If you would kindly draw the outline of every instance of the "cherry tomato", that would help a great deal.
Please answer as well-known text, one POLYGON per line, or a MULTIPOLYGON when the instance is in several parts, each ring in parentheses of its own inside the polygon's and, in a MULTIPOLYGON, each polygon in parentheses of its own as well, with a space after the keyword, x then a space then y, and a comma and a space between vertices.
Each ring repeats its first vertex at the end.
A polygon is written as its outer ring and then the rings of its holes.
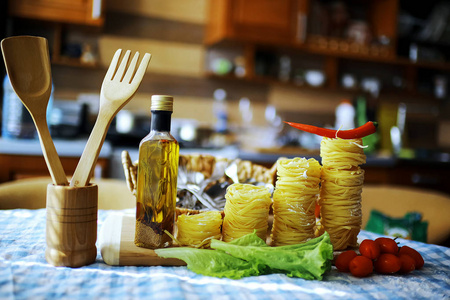
POLYGON ((365 277, 373 273, 373 262, 368 258, 364 256, 356 256, 350 261, 349 266, 350 271, 353 276, 358 277, 365 277))
POLYGON ((395 240, 394 240, 390 238, 382 237, 375 239, 375 242, 379 245, 381 254, 382 253, 386 253, 397 254, 398 252, 398 246, 395 240))
POLYGON ((351 260, 357 256, 357 253, 353 250, 349 250, 344 252, 343 252, 336 258, 335 265, 337 269, 341 272, 348 272, 350 271, 349 266, 351 260))
POLYGON ((404 274, 415 270, 415 260, 410 256, 406 254, 401 254, 397 257, 400 259, 401 263, 401 267, 399 271, 399 272, 404 274))
POLYGON ((365 239, 360 245, 359 250, 361 254, 362 255, 368 258, 373 260, 378 258, 380 255, 380 249, 379 245, 372 240, 368 239, 365 239))
POLYGON ((410 247, 406 246, 402 246, 401 248, 400 246, 399 254, 406 254, 412 257, 415 261, 416 262, 415 267, 417 270, 422 268, 424 264, 424 260, 420 253, 414 249, 410 247))
POLYGON ((382 274, 390 274, 398 272, 401 268, 401 262, 399 258, 393 254, 389 253, 384 253, 379 256, 379 258, 374 262, 375 271, 382 274))

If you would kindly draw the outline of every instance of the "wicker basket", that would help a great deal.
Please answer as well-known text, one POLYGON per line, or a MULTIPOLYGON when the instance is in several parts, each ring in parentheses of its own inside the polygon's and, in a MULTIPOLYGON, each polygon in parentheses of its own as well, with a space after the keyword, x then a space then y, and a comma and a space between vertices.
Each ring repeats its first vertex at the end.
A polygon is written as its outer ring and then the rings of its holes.
MULTIPOLYGON (((271 184, 275 184, 276 164, 274 164, 270 169, 260 165, 255 164, 249 161, 241 160, 234 160, 237 164, 239 181, 244 182, 248 179, 252 178, 260 182, 271 184)), ((194 154, 196 155, 180 155, 179 160, 179 165, 186 167, 187 170, 204 173, 205 179, 209 178, 213 174, 216 163, 220 161, 230 162, 232 161, 225 158, 219 158, 209 155, 194 154)), ((123 151, 121 155, 123 167, 128 188, 132 194, 136 196, 137 178, 137 173, 138 165, 137 161, 132 162, 128 151, 123 151)), ((177 207, 177 216, 181 214, 196 214, 201 211, 190 209, 177 207)))

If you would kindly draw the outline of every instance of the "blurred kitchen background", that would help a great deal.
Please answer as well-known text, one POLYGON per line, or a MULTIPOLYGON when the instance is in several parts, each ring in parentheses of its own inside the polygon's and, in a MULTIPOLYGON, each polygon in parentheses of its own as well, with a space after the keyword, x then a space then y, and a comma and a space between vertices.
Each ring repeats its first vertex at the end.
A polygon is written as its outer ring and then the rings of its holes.
MULTIPOLYGON (((76 0, 5 0, 0 3, 0 33, 2 38, 14 35, 36 35, 46 37, 49 41, 54 89, 49 122, 58 152, 68 175, 74 170, 96 117, 102 80, 115 50, 121 48, 153 54, 148 71, 134 99, 120 112, 112 123, 96 169, 96 176, 123 178, 120 154, 125 148, 136 160, 139 141, 148 133, 150 124, 150 98, 152 94, 169 94, 175 97, 172 132, 180 142, 183 153, 202 153, 250 160, 269 167, 280 157, 306 156, 319 158, 319 138, 288 127, 281 121, 292 121, 333 128, 356 127, 370 120, 379 122, 378 134, 365 139, 367 146, 366 183, 385 183, 425 187, 450 193, 450 98, 449 94, 450 66, 450 1, 364 0, 331 1, 319 0, 76 0)), ((2 136, 0 140, 0 182, 48 174, 38 142, 27 129, 26 110, 21 117, 21 107, 12 107, 14 95, 6 78, 2 86, 2 136)), ((6 77, 3 63, 0 69, 1 79, 6 77)))

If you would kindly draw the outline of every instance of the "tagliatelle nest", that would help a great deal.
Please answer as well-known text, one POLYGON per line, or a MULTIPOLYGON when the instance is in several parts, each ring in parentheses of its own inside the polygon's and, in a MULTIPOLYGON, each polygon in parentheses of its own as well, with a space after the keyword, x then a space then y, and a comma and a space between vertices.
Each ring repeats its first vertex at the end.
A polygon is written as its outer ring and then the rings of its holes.
MULTIPOLYGON (((273 165, 270 169, 260 165, 248 161, 236 159, 237 160, 229 160, 225 158, 220 158, 210 155, 193 154, 195 155, 180 155, 179 160, 179 166, 184 168, 190 171, 203 173, 205 179, 210 178, 213 174, 215 166, 220 162, 229 163, 234 162, 237 166, 237 175, 240 182, 244 182, 249 179, 253 179, 260 182, 271 184, 275 184, 276 164, 273 165)), ((124 150, 121 155, 123 167, 128 188, 132 194, 136 196, 137 181, 138 161, 133 162, 128 152, 124 150)), ((191 214, 200 212, 195 210, 177 207, 177 215, 182 214, 189 213, 191 214)), ((226 177, 225 173, 223 176, 226 177)))

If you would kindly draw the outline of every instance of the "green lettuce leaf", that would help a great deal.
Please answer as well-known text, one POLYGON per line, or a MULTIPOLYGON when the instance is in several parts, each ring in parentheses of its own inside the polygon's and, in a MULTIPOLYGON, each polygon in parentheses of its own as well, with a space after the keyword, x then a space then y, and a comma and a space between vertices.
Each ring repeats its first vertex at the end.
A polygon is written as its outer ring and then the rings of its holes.
POLYGON ((324 273, 331 269, 331 261, 333 258, 333 250, 328 233, 304 243, 294 245, 274 247, 269 247, 266 242, 257 236, 255 232, 232 241, 228 243, 213 239, 210 247, 217 250, 189 248, 187 247, 158 249, 154 251, 160 256, 176 258, 186 261, 188 269, 199 274, 218 277, 225 277, 233 279, 237 279, 248 276, 252 276, 275 273, 283 273, 293 277, 298 277, 306 279, 315 279, 322 280, 324 273))
MULTIPOLYGON (((298 277, 306 279, 316 279, 321 280, 325 272, 331 269, 331 261, 333 258, 333 250, 328 233, 325 233, 321 236, 303 243, 294 245, 274 247, 269 247, 253 246, 243 243, 238 239, 229 243, 217 240, 211 240, 211 248, 219 250, 230 255, 250 262, 257 266, 258 269, 264 270, 263 265, 267 268, 266 272, 271 273, 284 273, 288 276, 293 277, 298 277)), ((242 238, 249 239, 256 239, 247 235, 242 238)), ((252 234, 257 237, 255 233, 252 234)))
MULTIPOLYGON (((229 244, 241 246, 248 246, 265 247, 269 247, 264 240, 259 237, 256 233, 256 231, 253 232, 253 233, 245 235, 239 238, 233 240, 227 243, 229 244)), ((219 240, 213 239, 217 242, 219 240)))
POLYGON ((158 256, 166 258, 177 258, 187 262, 187 268, 198 274, 222 278, 225 277, 232 279, 239 279, 245 277, 258 275, 262 272, 256 269, 252 263, 229 255, 223 252, 209 249, 203 249, 184 247, 176 247, 172 248, 168 248, 156 249, 155 251, 158 256))

